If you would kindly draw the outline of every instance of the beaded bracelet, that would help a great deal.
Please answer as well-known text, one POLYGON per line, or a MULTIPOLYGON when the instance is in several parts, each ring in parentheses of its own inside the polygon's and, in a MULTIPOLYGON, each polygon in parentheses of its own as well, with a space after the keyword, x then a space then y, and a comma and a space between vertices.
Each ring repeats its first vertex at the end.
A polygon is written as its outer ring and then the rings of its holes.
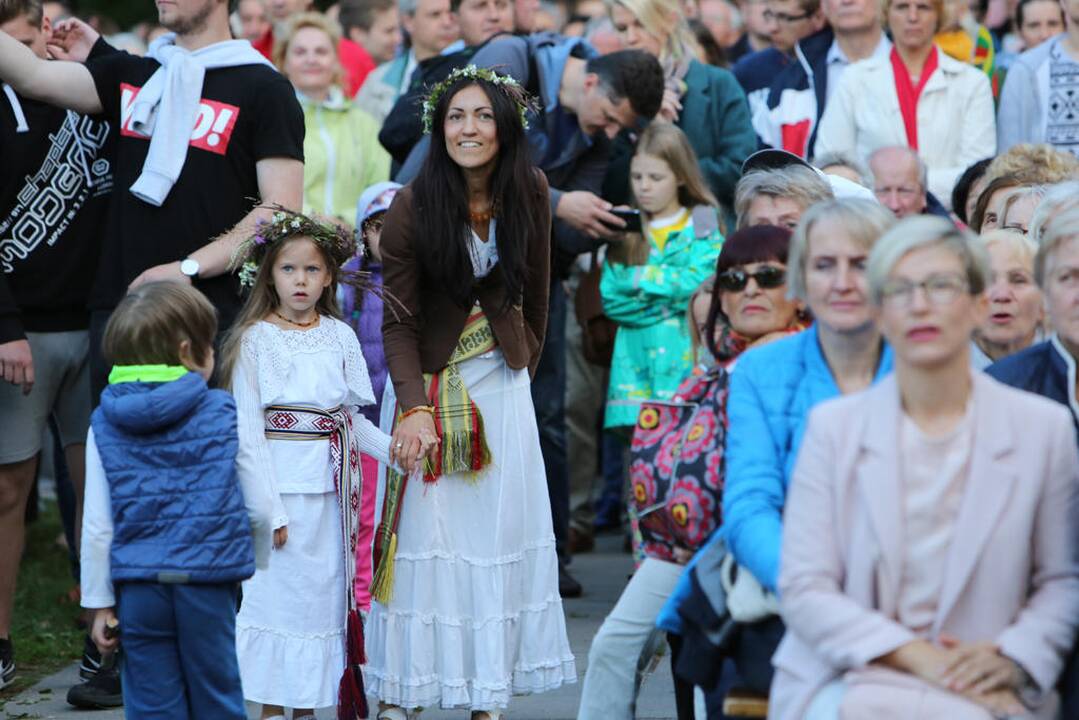
POLYGON ((404 412, 400 417, 399 422, 418 412, 424 412, 428 413, 433 417, 435 413, 435 409, 433 406, 425 405, 421 405, 412 408, 404 412))

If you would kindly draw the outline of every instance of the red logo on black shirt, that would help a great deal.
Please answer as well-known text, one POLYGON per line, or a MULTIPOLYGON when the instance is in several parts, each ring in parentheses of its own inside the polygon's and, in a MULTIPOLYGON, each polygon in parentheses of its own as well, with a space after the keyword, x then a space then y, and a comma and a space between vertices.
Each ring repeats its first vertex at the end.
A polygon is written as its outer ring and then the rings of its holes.
MULTIPOLYGON (((222 155, 226 154, 227 148, 240 111, 237 106, 201 98, 190 138, 190 146, 222 155)), ((122 135, 145 139, 149 136, 139 133, 130 128, 132 106, 141 88, 125 83, 121 83, 121 97, 120 130, 122 135)))

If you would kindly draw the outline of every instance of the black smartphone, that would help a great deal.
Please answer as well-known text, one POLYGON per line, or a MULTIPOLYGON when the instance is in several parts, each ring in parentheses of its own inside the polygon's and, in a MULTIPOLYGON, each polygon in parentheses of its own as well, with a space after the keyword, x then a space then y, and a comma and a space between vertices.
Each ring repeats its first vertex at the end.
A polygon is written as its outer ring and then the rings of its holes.
POLYGON ((633 232, 640 233, 642 230, 640 211, 635 209, 613 209, 608 212, 613 215, 621 219, 626 223, 625 227, 621 228, 610 226, 613 230, 620 232, 633 232))

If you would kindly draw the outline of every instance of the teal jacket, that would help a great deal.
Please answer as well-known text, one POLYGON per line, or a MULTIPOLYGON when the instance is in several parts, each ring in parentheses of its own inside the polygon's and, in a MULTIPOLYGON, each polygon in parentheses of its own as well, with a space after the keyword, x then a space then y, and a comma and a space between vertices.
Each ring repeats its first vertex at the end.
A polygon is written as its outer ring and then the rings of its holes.
POLYGON ((698 208, 689 224, 683 229, 669 236, 661 252, 653 242, 647 264, 634 266, 604 262, 601 279, 601 293, 605 314, 619 325, 616 336, 604 424, 606 428, 635 426, 641 401, 654 399, 669 400, 693 367, 693 356, 688 332, 687 313, 689 298, 700 284, 712 273, 724 239, 713 222, 701 222, 701 211, 711 208, 698 208))
MULTIPOLYGON (((692 60, 684 80, 687 89, 681 99, 683 106, 676 124, 686 135, 699 160, 701 171, 713 193, 726 210, 733 208, 734 188, 741 174, 741 163, 757 149, 757 138, 752 126, 749 107, 744 93, 733 75, 729 71, 692 60)), ((629 165, 632 158, 634 144, 624 131, 615 140, 604 186, 604 197, 615 204, 628 202, 630 196, 629 179, 629 165)))

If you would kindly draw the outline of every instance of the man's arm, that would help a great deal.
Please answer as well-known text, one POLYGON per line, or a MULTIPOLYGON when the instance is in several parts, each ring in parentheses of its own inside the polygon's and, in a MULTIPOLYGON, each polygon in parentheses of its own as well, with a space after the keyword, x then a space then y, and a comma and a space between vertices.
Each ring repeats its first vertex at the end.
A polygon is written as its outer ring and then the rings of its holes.
MULTIPOLYGON (((252 233, 259 218, 269 220, 274 211, 266 206, 279 205, 291 210, 298 211, 302 209, 303 183, 303 161, 290 158, 265 158, 256 162, 256 170, 261 202, 232 228, 189 255, 199 263, 199 277, 203 279, 219 276, 229 271, 233 254, 240 243, 252 233)), ((189 281, 180 271, 180 259, 173 262, 149 268, 133 280, 129 289, 146 282, 170 280, 175 281, 189 281)))
POLYGON ((0 79, 12 86, 16 92, 24 96, 86 114, 99 114, 104 110, 89 69, 79 63, 44 60, 38 57, 28 48, 0 30, 0 79))

